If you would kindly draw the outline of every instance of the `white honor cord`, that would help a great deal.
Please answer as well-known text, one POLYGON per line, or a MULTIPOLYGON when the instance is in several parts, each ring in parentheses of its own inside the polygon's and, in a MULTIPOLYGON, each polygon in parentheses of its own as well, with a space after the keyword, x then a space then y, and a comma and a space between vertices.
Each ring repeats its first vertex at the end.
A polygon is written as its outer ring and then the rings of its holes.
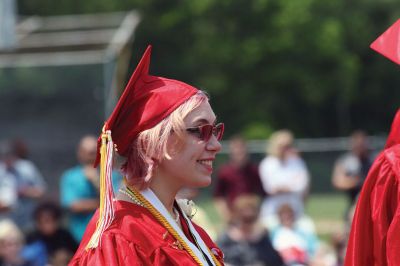
POLYGON ((208 248, 202 239, 194 228, 190 220, 186 216, 183 211, 181 212, 186 221, 188 220, 189 229, 196 239, 200 247, 199 248, 190 241, 188 239, 169 212, 168 211, 151 189, 140 190, 140 193, 159 211, 184 241, 185 241, 195 254, 197 258, 201 261, 203 265, 208 265, 208 263, 205 259, 203 255, 204 254, 207 256, 209 261, 215 266, 212 257, 208 248), (201 250, 198 249, 201 248, 201 250))

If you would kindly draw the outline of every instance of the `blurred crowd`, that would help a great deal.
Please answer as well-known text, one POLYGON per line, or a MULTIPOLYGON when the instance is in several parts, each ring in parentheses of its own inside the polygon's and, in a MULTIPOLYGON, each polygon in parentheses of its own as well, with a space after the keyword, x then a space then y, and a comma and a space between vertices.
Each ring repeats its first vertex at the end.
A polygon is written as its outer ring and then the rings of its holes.
MULTIPOLYGON (((357 131, 352 134, 349 151, 338 158, 332 170, 332 183, 335 188, 345 192, 349 198, 349 204, 343 216, 346 226, 343 230, 326 239, 319 239, 314 221, 307 213, 305 208, 310 189, 310 175, 306 164, 298 150, 293 145, 294 137, 289 130, 279 130, 271 135, 267 143, 265 157, 259 162, 252 160, 248 152, 246 140, 237 134, 229 140, 229 160, 217 169, 213 189, 213 200, 223 225, 223 229, 215 228, 206 211, 197 206, 193 220, 205 228, 224 252, 226 265, 308 266, 338 266, 343 265, 347 239, 356 200, 373 159, 368 148, 367 137, 363 131, 357 131)), ((9 140, 0 142, 0 266, 23 266, 66 265, 77 248, 89 221, 99 204, 99 171, 92 166, 96 158, 97 138, 93 136, 83 136, 77 145, 76 154, 77 164, 65 170, 60 178, 59 199, 50 199, 46 197, 47 187, 45 180, 39 170, 29 158, 28 149, 22 140, 9 140)), ((199 190, 187 188, 179 193, 178 197, 194 199, 198 196, 199 190)), ((118 191, 123 179, 118 170, 113 173, 114 190, 118 191)))
POLYGON ((245 140, 237 135, 229 141, 229 161, 219 169, 214 192, 214 200, 219 213, 223 214, 226 229, 217 237, 217 242, 225 254, 225 261, 227 265, 238 265, 339 266, 343 265, 348 236, 357 196, 360 191, 372 162, 373 158, 368 147, 367 136, 364 131, 356 131, 350 137, 350 144, 349 151, 339 157, 335 163, 332 172, 332 184, 335 189, 345 192, 349 198, 349 205, 343 216, 345 227, 342 231, 336 232, 327 239, 319 239, 314 221, 306 212, 305 206, 310 189, 310 175, 306 164, 298 150, 293 145, 294 138, 291 132, 287 130, 279 130, 270 136, 266 150, 266 155, 258 165, 250 159, 245 140))

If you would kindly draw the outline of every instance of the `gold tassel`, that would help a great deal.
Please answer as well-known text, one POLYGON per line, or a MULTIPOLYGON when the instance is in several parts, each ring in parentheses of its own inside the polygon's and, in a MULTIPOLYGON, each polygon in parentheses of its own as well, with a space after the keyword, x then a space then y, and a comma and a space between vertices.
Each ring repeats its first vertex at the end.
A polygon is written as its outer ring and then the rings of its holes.
POLYGON ((96 224, 96 229, 86 247, 86 250, 97 247, 101 241, 101 237, 103 233, 109 226, 114 218, 114 213, 113 198, 114 198, 112 182, 113 156, 114 145, 112 141, 111 135, 111 131, 105 131, 106 124, 102 131, 101 141, 100 156, 100 199, 99 216, 98 220, 96 224))

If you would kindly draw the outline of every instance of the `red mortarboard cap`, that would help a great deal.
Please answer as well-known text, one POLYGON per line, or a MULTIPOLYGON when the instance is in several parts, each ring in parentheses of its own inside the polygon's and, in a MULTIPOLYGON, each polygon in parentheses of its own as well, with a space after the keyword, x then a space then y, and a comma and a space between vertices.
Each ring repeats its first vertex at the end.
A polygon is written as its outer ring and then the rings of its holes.
MULTIPOLYGON (((185 83, 175 80, 149 75, 149 69, 151 53, 151 46, 149 45, 146 50, 128 83, 114 110, 105 125, 105 130, 110 130, 113 141, 116 144, 118 153, 123 156, 127 156, 129 152, 132 142, 140 132, 152 128, 174 111, 178 107, 192 96, 198 92, 197 89, 185 83)), ((98 163, 98 157, 96 164, 98 163)))
POLYGON ((400 64, 400 19, 399 19, 370 45, 371 48, 379 53, 380 53, 389 59, 398 64, 400 64))

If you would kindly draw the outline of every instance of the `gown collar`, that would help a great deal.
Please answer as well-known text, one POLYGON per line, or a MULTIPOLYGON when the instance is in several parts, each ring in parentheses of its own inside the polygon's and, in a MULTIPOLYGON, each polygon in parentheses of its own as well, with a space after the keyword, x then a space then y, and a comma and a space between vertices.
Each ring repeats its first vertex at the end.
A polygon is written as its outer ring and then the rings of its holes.
POLYGON ((205 265, 211 265, 215 266, 209 249, 204 242, 193 225, 190 219, 186 215, 183 211, 180 211, 185 221, 188 226, 190 232, 194 238, 196 243, 197 241, 198 247, 191 242, 186 236, 183 231, 178 225, 162 203, 151 189, 147 188, 148 189, 141 190, 140 192, 144 198, 152 204, 160 213, 167 221, 178 234, 187 244, 192 250, 200 261, 205 265))

